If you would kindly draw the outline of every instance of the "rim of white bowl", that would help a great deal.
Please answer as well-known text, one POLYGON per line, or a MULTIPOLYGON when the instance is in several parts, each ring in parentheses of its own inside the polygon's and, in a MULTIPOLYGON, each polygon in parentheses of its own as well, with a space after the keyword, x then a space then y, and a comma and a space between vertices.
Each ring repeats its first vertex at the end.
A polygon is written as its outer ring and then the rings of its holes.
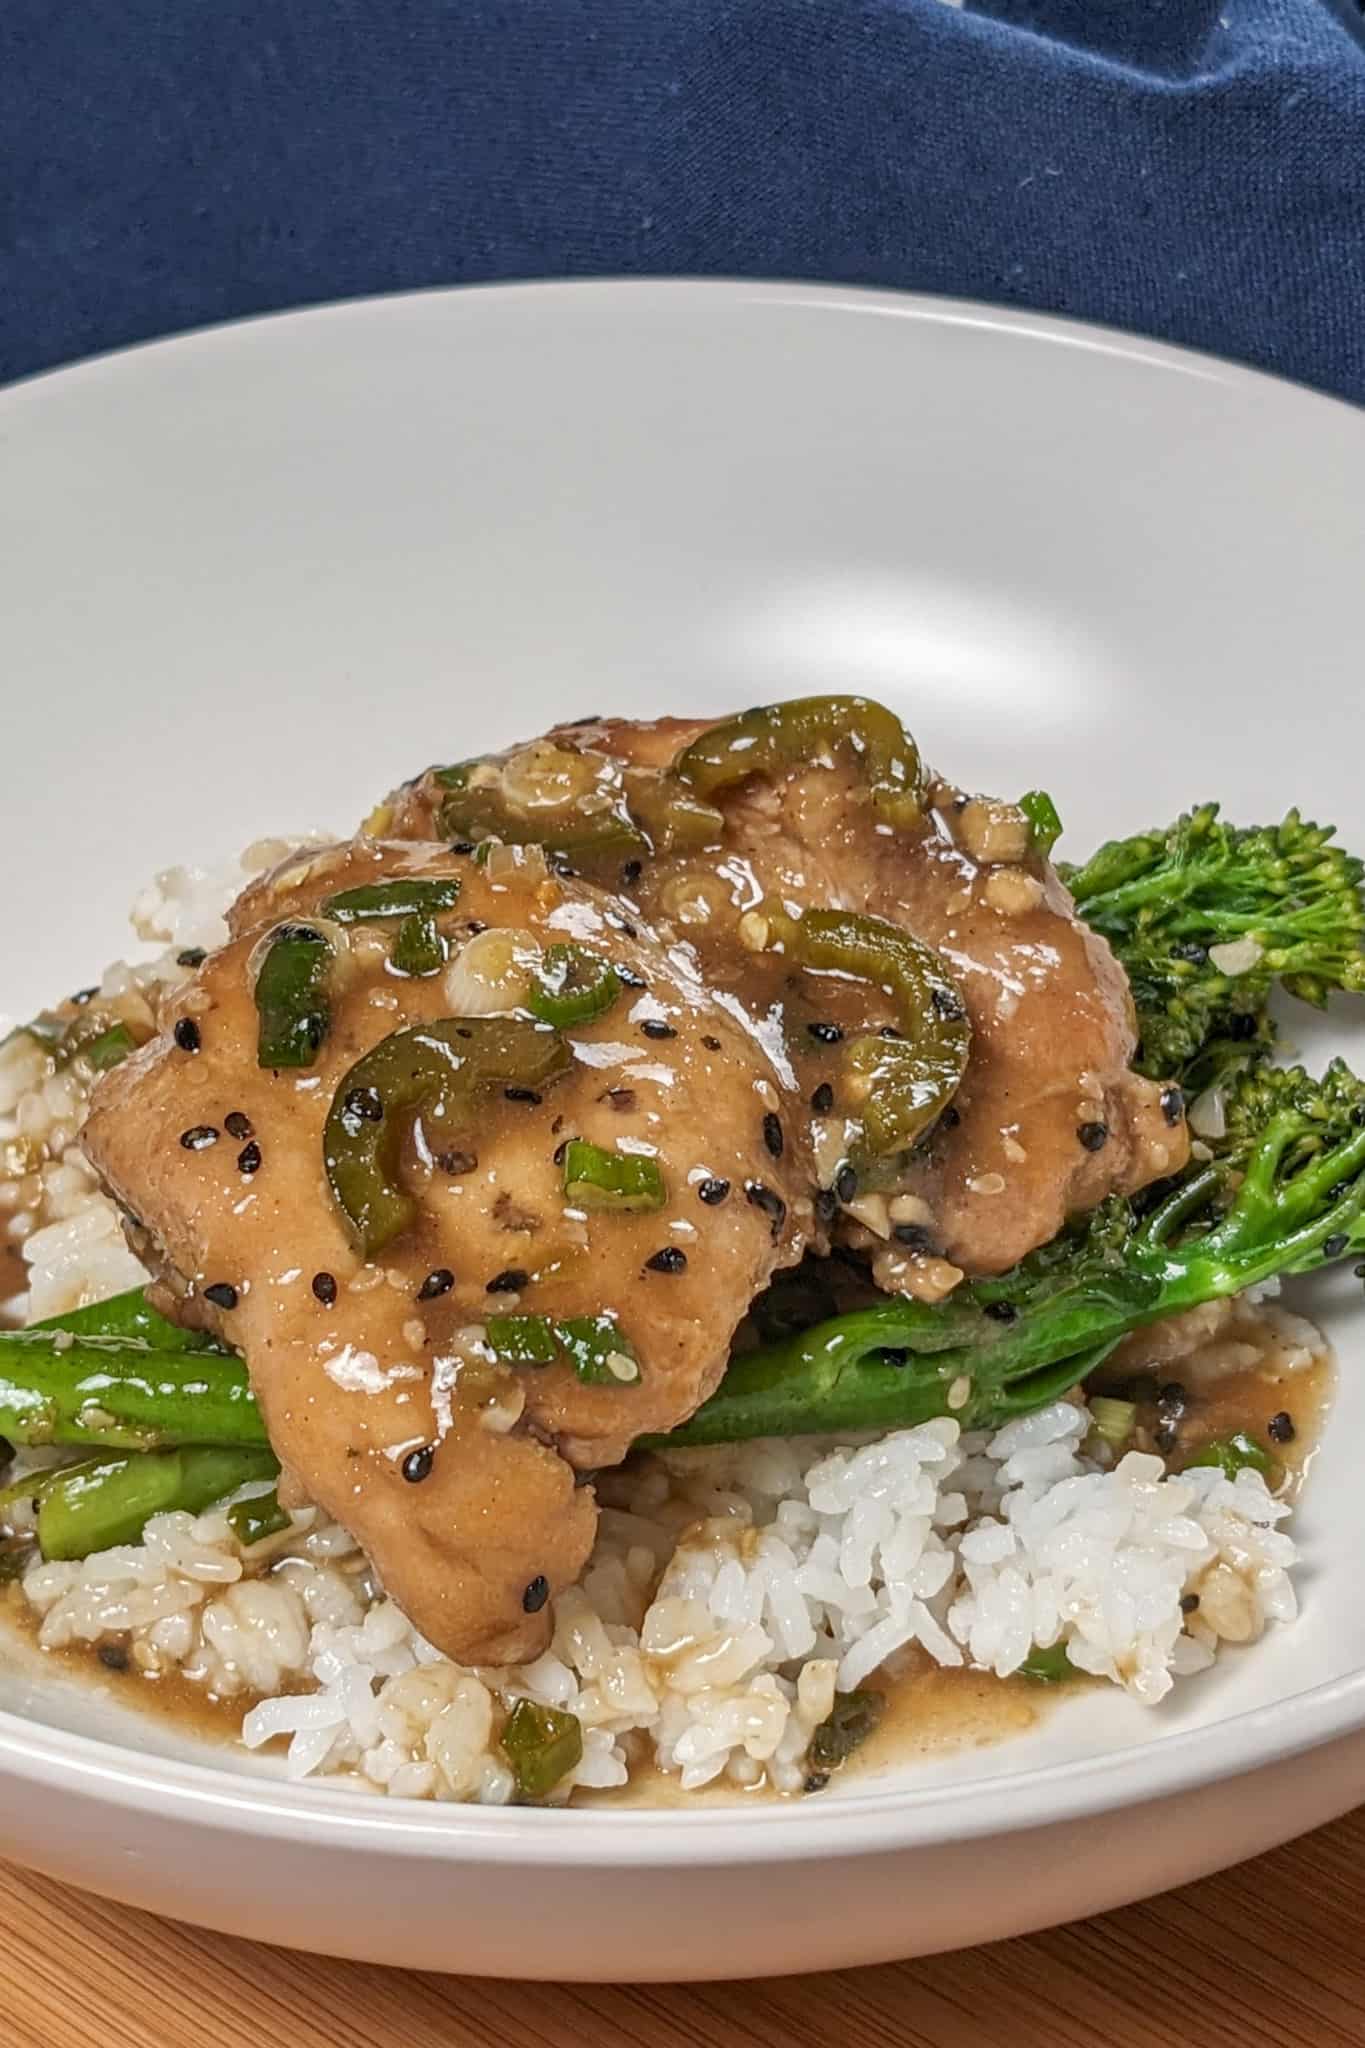
MULTIPOLYGON (((302 1838, 375 1854, 574 1866, 626 1860, 639 1864, 793 1861, 839 1853, 877 1853, 1067 1822, 1154 1801, 1255 1770, 1365 1729, 1365 1668, 1279 1700, 1123 1751, 974 1779, 928 1785, 876 1786, 797 1801, 686 1810, 489 1808, 370 1799, 324 1781, 296 1781, 154 1755, 0 1711, 0 1769, 31 1783, 131 1808, 156 1807, 162 1819, 275 1839, 302 1838)), ((643 278, 551 281, 432 289, 335 301, 222 323, 100 354, 19 381, 0 391, 0 409, 128 373, 153 374, 164 351, 209 350, 235 334, 331 324, 417 301, 473 312, 480 301, 525 302, 531 312, 549 300, 629 301, 672 296, 992 330, 1243 390, 1265 402, 1324 409, 1365 439, 1365 414, 1344 401, 1245 366, 1104 327, 961 300, 857 288, 734 279, 643 278)))

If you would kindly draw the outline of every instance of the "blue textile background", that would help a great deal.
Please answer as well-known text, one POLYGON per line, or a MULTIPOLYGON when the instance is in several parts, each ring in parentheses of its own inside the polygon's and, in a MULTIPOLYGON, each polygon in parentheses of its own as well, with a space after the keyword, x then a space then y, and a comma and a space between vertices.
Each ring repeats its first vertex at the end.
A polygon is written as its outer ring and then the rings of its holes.
POLYGON ((411 286, 545 276, 682 273, 808 278, 909 287, 1065 312, 1196 344, 1365 401, 1365 48, 1350 28, 1357 0, 1038 0, 978 0, 964 13, 933 0, 0 0, 0 379, 175 329, 290 305, 411 286))

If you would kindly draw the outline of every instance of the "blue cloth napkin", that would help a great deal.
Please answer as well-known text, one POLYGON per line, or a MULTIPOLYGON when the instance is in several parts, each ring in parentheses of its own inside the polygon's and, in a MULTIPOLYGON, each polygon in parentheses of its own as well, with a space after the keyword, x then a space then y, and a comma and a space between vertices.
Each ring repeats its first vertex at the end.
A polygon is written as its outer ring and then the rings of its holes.
POLYGON ((176 329, 303 303, 414 286, 549 276, 684 273, 848 281, 948 293, 1091 318, 1238 357, 1362 401, 1365 396, 1365 59, 1356 0, 975 0, 963 11, 936 0, 115 0, 4 0, 0 7, 0 379, 176 329))

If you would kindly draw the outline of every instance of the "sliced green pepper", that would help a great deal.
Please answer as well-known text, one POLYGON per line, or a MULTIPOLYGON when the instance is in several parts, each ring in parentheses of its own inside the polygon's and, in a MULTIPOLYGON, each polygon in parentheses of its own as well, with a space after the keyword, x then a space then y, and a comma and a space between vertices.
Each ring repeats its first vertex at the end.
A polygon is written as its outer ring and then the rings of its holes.
POLYGON ((581 1722, 572 1714, 522 1698, 513 1707, 500 1735, 500 1744, 513 1769, 519 1799, 536 1800, 546 1797, 571 1769, 576 1767, 584 1754, 581 1722))
POLYGON ((875 808, 897 827, 914 827, 924 814, 925 796, 918 748, 893 712, 863 697, 833 695, 800 699, 756 708, 711 727, 682 751, 673 763, 673 773, 705 798, 755 775, 777 777, 796 767, 808 765, 838 745, 851 747, 865 775, 875 808))
POLYGON ((326 900, 319 913, 343 925, 394 918, 407 919, 417 915, 430 916, 453 907, 459 897, 461 885, 458 878, 409 877, 389 880, 342 891, 326 900))
POLYGON ((254 993, 259 1018, 257 1065, 268 1069, 305 1068, 313 1063, 331 1022, 325 986, 333 951, 322 931, 302 923, 280 925, 273 935, 260 966, 254 993))
POLYGON ((1020 799, 1018 807, 1029 821, 1034 848, 1044 858, 1048 857, 1063 830, 1062 820, 1055 804, 1048 792, 1040 789, 1027 791, 1020 799))
POLYGON ((643 1212, 661 1209, 666 1199, 664 1179, 657 1161, 649 1156, 606 1150, 588 1141, 574 1139, 567 1146, 563 1169, 564 1196, 574 1207, 625 1212, 643 1212))
POLYGON ((396 935, 391 954, 391 964, 397 973, 413 978, 426 978, 439 973, 447 958, 446 943, 432 916, 424 912, 415 912, 404 919, 396 935))
POLYGON ((367 1258, 408 1227, 417 1212, 417 1200, 400 1185, 402 1145, 419 1113, 439 1130, 441 1148, 461 1133, 492 1089, 508 1085, 535 1087, 553 1080, 571 1064, 570 1050, 554 1032, 525 1020, 496 1018, 448 1018, 391 1033, 353 1065, 336 1090, 324 1129, 324 1162, 331 1190, 367 1258))
POLYGON ((852 1110, 864 1132, 848 1163, 859 1172, 908 1150, 941 1113, 962 1081, 971 1045, 965 1004, 940 957, 912 934, 884 920, 855 912, 809 909, 797 919, 765 909, 760 913, 767 926, 766 949, 781 948, 797 965, 817 971, 834 971, 881 986, 895 998, 903 1036, 870 1033, 850 1041, 845 1050, 845 1068, 855 1079, 859 1097, 852 1110))
POLYGON ((1253 1469, 1265 1476, 1273 1471, 1273 1462, 1269 1454, 1255 1438, 1244 1432, 1238 1432, 1209 1441, 1196 1454, 1185 1461, 1187 1467, 1218 1467, 1227 1478, 1234 1478, 1243 1469, 1253 1469))
POLYGON ((469 762, 436 771, 436 781, 448 792, 438 812, 438 829, 447 839, 479 841, 494 838, 508 844, 535 844, 572 861, 602 867, 649 852, 649 844, 628 811, 623 794, 617 789, 610 803, 587 807, 567 801, 536 812, 520 811, 507 798, 500 782, 473 784, 469 778, 479 762, 469 762))
POLYGON ((134 1453, 81 1464, 60 1474, 41 1496, 37 1520, 39 1546, 45 1559, 77 1559, 116 1545, 136 1542, 151 1515, 176 1510, 197 1514, 249 1481, 273 1476, 280 1469, 270 1450, 202 1448, 134 1453))
POLYGON ((234 1535, 245 1548, 292 1527, 292 1518, 279 1504, 276 1492, 272 1491, 249 1497, 236 1503, 228 1510, 227 1519, 234 1535))
POLYGON ((537 981, 526 1000, 526 1007, 541 1021, 559 1029, 587 1022, 606 1012, 618 998, 621 984, 613 966, 574 942, 554 942, 545 951, 537 981))

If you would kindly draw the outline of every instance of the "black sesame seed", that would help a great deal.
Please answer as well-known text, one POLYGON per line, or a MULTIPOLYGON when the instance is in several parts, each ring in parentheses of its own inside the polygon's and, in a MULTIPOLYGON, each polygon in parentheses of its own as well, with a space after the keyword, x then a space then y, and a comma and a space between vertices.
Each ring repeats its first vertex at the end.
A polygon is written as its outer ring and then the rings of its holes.
POLYGON ((207 1148, 217 1142, 219 1135, 217 1128, 207 1125, 197 1125, 188 1128, 180 1134, 179 1142, 182 1148, 191 1151, 195 1151, 207 1148))
POLYGON ((331 1306, 336 1301, 338 1290, 336 1278, 329 1272, 320 1270, 312 1278, 311 1287, 312 1293, 320 1303, 331 1306))
POLYGON ((826 1771, 817 1771, 809 1774, 806 1778, 803 1785, 803 1792, 811 1794, 821 1792, 827 1787, 830 1781, 830 1773, 826 1771))
POLYGON ((192 1018, 183 1016, 176 1021, 173 1030, 173 1034, 176 1045, 186 1053, 197 1053, 201 1046, 201 1033, 198 1025, 192 1018))
POLYGON ((774 1159, 781 1159, 784 1151, 784 1136, 781 1121, 775 1112, 766 1112, 763 1119, 763 1138, 766 1149, 774 1159))
POLYGON ((814 1196, 814 1208, 817 1219, 824 1224, 832 1222, 837 1212, 838 1203, 835 1196, 831 1190, 817 1189, 814 1196))
POLYGON ((497 1273, 486 1285, 486 1292, 491 1294, 519 1292, 528 1285, 529 1275, 527 1269, 509 1268, 497 1273))
POLYGON ((407 1454, 401 1462, 401 1473, 404 1480, 413 1483, 420 1483, 430 1475, 434 1461, 434 1446, 425 1445, 417 1448, 407 1454))
POLYGON ((961 1114, 954 1104, 949 1104, 942 1112, 937 1122, 943 1129, 954 1129, 961 1123, 961 1114))
POLYGON ((614 1112, 623 1114, 631 1112, 636 1106, 637 1098, 634 1090, 622 1087, 616 1087, 606 1091, 603 1099, 609 1102, 614 1112))
POLYGON ((98 992, 98 987, 93 985, 76 991, 70 999, 77 1006, 86 1006, 98 992))
MULTIPOLYGON (((917 1251, 927 1252, 932 1249, 932 1242, 929 1231, 922 1225, 913 1223, 902 1223, 892 1226, 892 1236, 898 1244, 917 1251)), ((987 1313, 993 1313, 1001 1307, 1008 1307, 1008 1304, 996 1304, 994 1310, 988 1308, 987 1313)), ((1000 1320, 1007 1320, 1011 1317, 999 1317, 1000 1320)))
POLYGON ((846 1204, 850 1202, 857 1196, 857 1174, 851 1165, 845 1163, 839 1169, 834 1182, 834 1192, 839 1202, 846 1204))
POLYGON ((614 969, 617 978, 625 987, 639 990, 647 987, 647 980, 634 969, 622 963, 617 962, 614 969))
POLYGON ((884 1039, 898 1042, 902 1040, 903 1034, 897 1027, 888 1024, 880 1027, 879 1036, 884 1039))
POLYGON ((730 1180, 718 1177, 708 1177, 699 1184, 697 1192, 700 1200, 708 1206, 717 1206, 726 1200, 731 1190, 730 1180))
POLYGON ((772 1237, 775 1242, 779 1237, 786 1219, 787 1207, 785 1201, 776 1192, 760 1182, 748 1182, 745 1187, 746 1199, 770 1219, 772 1237))
POLYGON ((843 1028, 835 1023, 817 1020, 808 1023, 806 1028, 809 1035, 819 1043, 829 1045, 841 1042, 844 1036, 843 1028))
POLYGON ((540 1105, 543 1099, 539 1093, 527 1087, 516 1085, 508 1085, 503 1089, 504 1096, 508 1101, 529 1104, 535 1106, 540 1105))
POLYGON ((1166 1122, 1172 1126, 1179 1124, 1185 1114, 1185 1098, 1181 1088, 1173 1084, 1162 1089, 1159 1099, 1161 1111, 1166 1122))
POLYGON ((1018 1311, 1014 1303, 1004 1300, 987 1303, 984 1307, 984 1314, 991 1319, 1003 1323, 1011 1323, 1017 1319, 1018 1311))
POLYGON ((376 1089, 371 1086, 359 1086, 349 1091, 343 1102, 343 1113, 349 1119, 360 1122, 377 1122, 382 1120, 384 1113, 382 1101, 376 1089))
POLYGON ((224 1119, 224 1127, 229 1135, 239 1140, 244 1140, 253 1136, 253 1127, 249 1118, 242 1111, 230 1111, 224 1119))
POLYGON ((201 947, 191 947, 182 950, 177 955, 177 964, 189 968, 195 968, 202 964, 206 956, 206 950, 201 947))
POLYGON ((261 1147, 257 1141, 252 1140, 243 1146, 237 1157, 237 1166, 240 1173, 249 1176, 254 1175, 260 1168, 262 1161, 261 1147))
POLYGON ((1200 1596, 1196 1593, 1189 1593, 1182 1596, 1179 1604, 1182 1613, 1187 1615, 1197 1611, 1200 1605, 1200 1596))
POLYGON ((945 1021, 959 1021, 965 1016, 965 1006, 958 992, 944 984, 934 984, 931 989, 931 1004, 936 1014, 945 1021))
POLYGON ((419 1302, 434 1299, 448 1292, 454 1286, 454 1276, 449 1268, 438 1268, 429 1273, 419 1287, 416 1298, 419 1302))
POLYGON ((1182 1383, 1172 1381, 1160 1387, 1157 1394, 1157 1406, 1167 1417, 1176 1418, 1184 1414, 1188 1403, 1188 1391, 1182 1383))
POLYGON ((129 1653, 126 1647, 120 1644, 108 1643, 100 1645, 97 1653, 99 1661, 106 1669, 116 1672, 126 1672, 129 1667, 129 1653))
POLYGON ((832 1110, 834 1102, 834 1092, 830 1082, 823 1082, 813 1092, 810 1098, 810 1108, 819 1115, 832 1110))
POLYGON ((479 936, 488 928, 485 922, 476 918, 472 918, 467 921, 465 928, 468 936, 473 937, 479 936))
POLYGON ((463 856, 471 855, 474 851, 474 842, 468 840, 460 839, 450 843, 449 850, 452 854, 463 856))
POLYGON ((1278 1444, 1286 1444, 1294 1441, 1297 1433, 1295 1424, 1287 1411, 1280 1411, 1270 1419, 1267 1425, 1267 1431, 1272 1441, 1278 1444))
POLYGON ((701 1042, 704 1048, 714 1053, 719 1053, 722 1049, 721 1039, 709 1034, 702 1036, 701 1042))
POLYGON ((206 1286, 203 1291, 205 1298, 218 1308, 225 1310, 230 1310, 236 1307, 238 1300, 238 1291, 231 1283, 217 1282, 206 1286))
POLYGON ((542 1574, 532 1579, 525 1588, 522 1598, 523 1610, 530 1615, 543 1610, 549 1596, 549 1583, 547 1578, 542 1574))
POLYGON ((677 1034, 674 1028, 661 1019, 646 1019, 641 1023, 640 1028, 643 1034, 653 1040, 673 1039, 677 1034))
POLYGON ((629 887, 639 880, 643 870, 643 863, 637 859, 633 859, 625 863, 622 872, 622 882, 629 887))
POLYGON ((434 1163, 440 1171, 452 1177, 459 1177, 472 1172, 478 1167, 478 1157, 476 1153, 463 1150, 453 1149, 434 1154, 434 1163))
POLYGON ((1178 1430, 1174 1422, 1163 1422, 1153 1431, 1153 1442, 1156 1450, 1164 1455, 1172 1450, 1177 1442, 1178 1430))
POLYGON ((1329 1235, 1322 1243, 1322 1255, 1329 1260, 1339 1258, 1347 1249, 1349 1242, 1348 1233, 1339 1232, 1329 1235))
POLYGON ((1110 1132, 1106 1123, 1096 1120, 1083 1123, 1077 1127, 1077 1137, 1083 1148, 1090 1152, 1097 1152, 1105 1146, 1110 1132))
POLYGON ((686 1254, 677 1246, 665 1246, 645 1261, 645 1268, 651 1271, 673 1275, 683 1272, 688 1265, 686 1254))

